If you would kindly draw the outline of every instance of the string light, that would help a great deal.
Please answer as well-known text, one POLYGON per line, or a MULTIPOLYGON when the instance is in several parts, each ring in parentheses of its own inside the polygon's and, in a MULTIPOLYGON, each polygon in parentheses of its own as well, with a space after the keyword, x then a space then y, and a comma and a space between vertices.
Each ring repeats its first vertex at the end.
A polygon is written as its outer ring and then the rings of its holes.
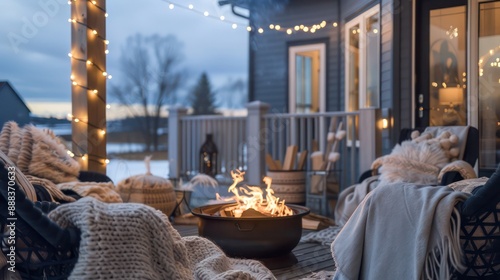
MULTIPOLYGON (((72 59, 79 61, 84 62, 88 65, 91 65, 98 69, 105 78, 106 76, 109 80, 110 79, 113 77, 110 75, 100 67, 96 64, 89 60, 86 60, 82 58, 78 58, 73 55, 72 53, 68 53, 68 56, 72 59)), ((74 76, 72 74, 72 80, 74 80, 74 76)))
MULTIPOLYGON (((73 145, 81 152, 77 153, 68 150, 67 153, 72 157, 79 157, 84 161, 93 161, 105 165, 109 163, 109 159, 101 157, 97 155, 91 154, 86 151, 73 140, 72 139, 73 145)), ((98 30, 90 26, 83 22, 79 22, 77 18, 69 18, 68 22, 72 24, 78 24, 85 27, 93 36, 91 37, 99 39, 104 43, 104 54, 109 54, 108 44, 111 42, 99 34, 98 30)), ((80 118, 68 113, 68 120, 79 125, 86 125, 96 130, 95 133, 103 137, 106 135, 106 129, 93 124, 88 121, 88 119, 80 118)), ((68 56, 73 60, 85 63, 89 67, 91 66, 97 69, 105 79, 110 79, 113 77, 101 67, 93 61, 89 59, 85 59, 77 57, 70 52, 68 56)), ((100 95, 98 90, 79 83, 77 78, 73 72, 70 76, 71 82, 73 86, 78 86, 87 90, 88 94, 94 97, 94 96, 98 98, 105 104, 104 98, 100 95)), ((89 9, 93 6, 95 7, 104 13, 104 17, 108 18, 108 14, 105 9, 98 5, 98 1, 94 0, 84 0, 91 5, 89 9)), ((67 2, 70 5, 77 0, 71 0, 67 2)), ((105 106, 109 110, 109 104, 105 106)))
POLYGON ((226 20, 225 16, 219 16, 211 15, 208 11, 204 10, 196 10, 193 4, 184 5, 172 2, 172 1, 167 0, 163 0, 163 1, 168 3, 169 5, 168 6, 170 10, 172 10, 176 7, 190 11, 204 16, 205 17, 221 21, 231 25, 233 29, 237 28, 238 24, 245 25, 234 21, 226 20))
MULTIPOLYGON (((332 27, 336 28, 339 24, 337 22, 333 21, 322 20, 322 21, 312 24, 304 25, 304 24, 287 27, 274 23, 269 24, 267 27, 270 30, 286 33, 288 35, 298 32, 314 33, 318 31, 327 27, 332 27)), ((210 15, 208 11, 197 10, 192 3, 187 5, 187 6, 180 4, 174 2, 169 0, 162 0, 170 5, 167 5, 171 11, 174 7, 178 7, 210 18, 219 20, 226 23, 231 24, 232 29, 236 29, 240 25, 245 25, 234 21, 225 20, 227 19, 223 16, 218 16, 210 15)), ((247 26, 246 29, 249 32, 256 30, 260 34, 265 32, 266 28, 262 26, 247 26)))
POLYGON ((110 163, 110 159, 93 154, 85 152, 83 148, 74 141, 71 142, 76 146, 78 150, 83 151, 77 154, 76 155, 73 151, 67 150, 67 154, 73 158, 80 158, 84 161, 91 161, 101 163, 102 165, 106 165, 110 163))
POLYGON ((106 132, 105 128, 99 127, 93 124, 83 120, 80 118, 78 118, 71 114, 68 114, 67 117, 68 120, 76 123, 80 123, 85 124, 89 126, 98 130, 100 135, 105 135, 106 133, 106 132))

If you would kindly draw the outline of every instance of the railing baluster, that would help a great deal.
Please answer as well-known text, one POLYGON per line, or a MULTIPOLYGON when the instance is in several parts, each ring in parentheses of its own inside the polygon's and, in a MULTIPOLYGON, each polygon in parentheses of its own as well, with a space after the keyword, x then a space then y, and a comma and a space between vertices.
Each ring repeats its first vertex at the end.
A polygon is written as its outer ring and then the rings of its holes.
MULTIPOLYGON (((313 140, 317 141, 322 152, 326 154, 328 129, 332 118, 337 118, 337 125, 342 121, 344 125, 343 127, 348 133, 337 148, 341 155, 340 160, 335 164, 335 168, 341 170, 341 187, 345 187, 356 182, 357 176, 360 171, 358 166, 361 155, 357 146, 359 134, 355 132, 359 121, 359 112, 329 112, 325 113, 304 114, 272 113, 264 114, 265 128, 268 133, 264 147, 266 153, 270 153, 274 159, 283 161, 287 146, 293 144, 298 145, 299 151, 308 150, 309 154, 306 163, 306 169, 310 169, 310 155, 312 151, 312 144, 313 140)), ((204 141, 207 133, 214 133, 214 139, 219 150, 219 172, 228 173, 231 169, 238 168, 248 169, 247 163, 248 157, 249 140, 258 136, 256 135, 247 135, 247 117, 199 116, 185 116, 180 119, 182 141, 180 156, 182 156, 180 173, 192 176, 199 170, 198 161, 199 148, 204 141)))

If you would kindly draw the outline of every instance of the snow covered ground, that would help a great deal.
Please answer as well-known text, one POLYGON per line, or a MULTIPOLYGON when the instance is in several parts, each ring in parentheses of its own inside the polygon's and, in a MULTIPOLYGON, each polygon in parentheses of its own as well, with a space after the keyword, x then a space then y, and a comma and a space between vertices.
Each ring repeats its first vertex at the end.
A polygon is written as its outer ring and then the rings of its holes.
MULTIPOLYGON (((146 174, 146 168, 143 160, 127 160, 113 159, 107 166, 107 174, 113 181, 116 185, 122 180, 134 175, 146 174)), ((208 186, 202 186, 198 185, 194 187, 191 195, 190 206, 193 207, 197 207, 214 201, 217 193, 224 197, 230 196, 227 191, 228 185, 222 184, 215 188, 208 186)), ((168 160, 151 160, 151 174, 168 179, 169 168, 169 164, 168 160)))
MULTIPOLYGON (((134 175, 145 174, 147 169, 143 160, 127 160, 113 159, 107 166, 107 176, 111 178, 115 184, 116 184, 122 180, 134 175)), ((151 174, 161 177, 168 178, 169 168, 169 164, 168 160, 151 160, 151 174)))

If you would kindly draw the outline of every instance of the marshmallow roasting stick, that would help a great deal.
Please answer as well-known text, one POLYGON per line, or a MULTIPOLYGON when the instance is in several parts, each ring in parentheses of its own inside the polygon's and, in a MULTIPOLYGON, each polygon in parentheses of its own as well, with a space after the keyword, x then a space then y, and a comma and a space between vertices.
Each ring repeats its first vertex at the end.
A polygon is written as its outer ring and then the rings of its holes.
MULTIPOLYGON (((323 161, 325 164, 328 158, 328 154, 332 146, 333 145, 335 132, 334 133, 336 122, 337 124, 337 117, 332 117, 330 123, 328 132, 327 137, 327 146, 325 152, 323 156, 323 161), (333 138, 332 136, 333 134, 333 138)), ((324 170, 324 167, 321 169, 324 170)))
POLYGON ((335 139, 330 152, 329 150, 328 161, 328 162, 326 166, 326 170, 330 170, 331 166, 331 164, 333 164, 340 159, 340 153, 336 151, 338 150, 339 142, 345 137, 346 133, 346 131, 342 129, 343 125, 343 122, 340 122, 335 135, 335 139))

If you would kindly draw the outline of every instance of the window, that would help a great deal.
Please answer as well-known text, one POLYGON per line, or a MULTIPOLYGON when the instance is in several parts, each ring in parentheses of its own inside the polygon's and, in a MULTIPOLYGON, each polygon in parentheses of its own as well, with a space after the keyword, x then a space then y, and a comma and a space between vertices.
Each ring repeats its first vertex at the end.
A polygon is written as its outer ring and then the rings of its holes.
POLYGON ((326 48, 324 43, 307 45, 295 46, 289 48, 289 111, 292 113, 301 113, 324 112, 325 110, 325 61, 325 50, 326 48))
POLYGON ((355 111, 361 108, 374 107, 379 108, 380 90, 380 22, 379 5, 377 5, 354 19, 348 22, 345 27, 345 79, 346 111, 355 111))

